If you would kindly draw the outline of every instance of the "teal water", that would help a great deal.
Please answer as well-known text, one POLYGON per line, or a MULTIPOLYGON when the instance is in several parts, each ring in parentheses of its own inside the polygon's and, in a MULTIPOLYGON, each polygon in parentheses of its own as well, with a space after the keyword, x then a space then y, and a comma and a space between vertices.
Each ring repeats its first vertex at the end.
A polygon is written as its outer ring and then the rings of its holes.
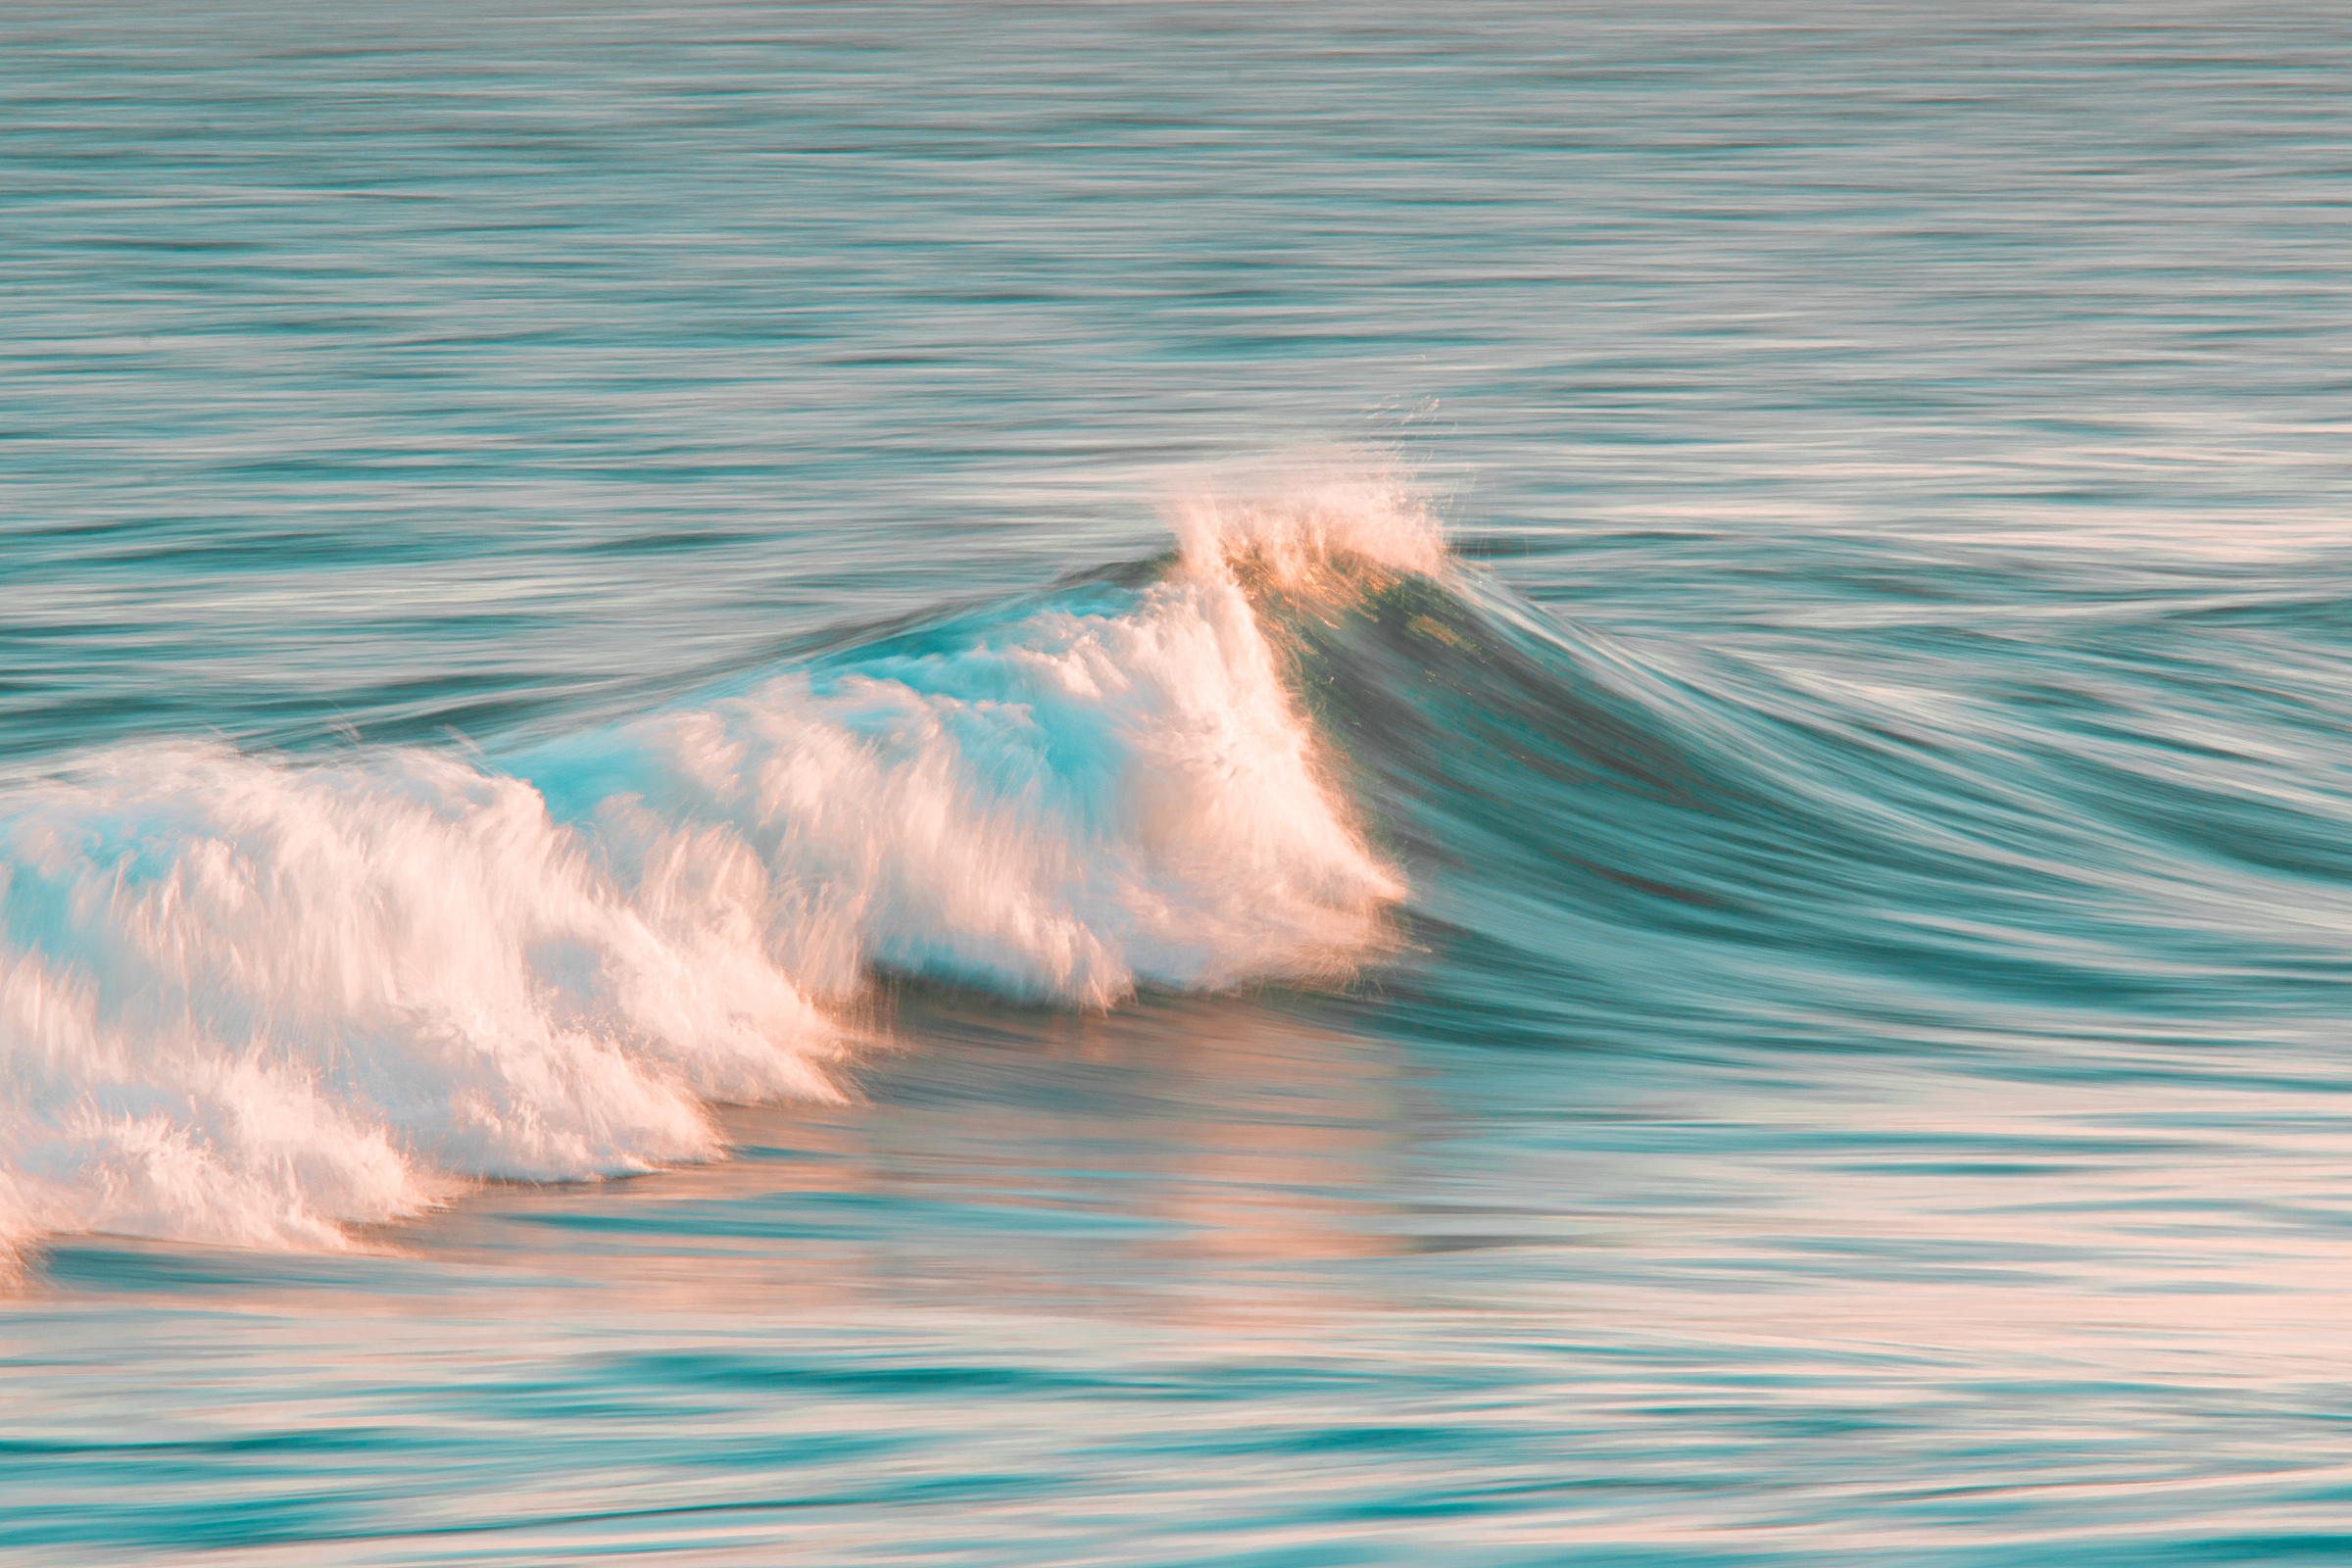
POLYGON ((2352 1556, 2345 1019, 2352 1014, 2350 24, 2327 7, 1289 7, 191 10, 99 4, 11 10, 0 34, 0 1559, 32 1563, 2210 1564, 2352 1556))

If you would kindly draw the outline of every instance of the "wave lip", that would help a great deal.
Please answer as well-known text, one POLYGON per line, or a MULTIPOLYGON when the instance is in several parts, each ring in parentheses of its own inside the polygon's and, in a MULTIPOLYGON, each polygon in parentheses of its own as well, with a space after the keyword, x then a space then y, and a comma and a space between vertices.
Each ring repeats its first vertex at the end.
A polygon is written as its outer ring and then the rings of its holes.
POLYGON ((1251 594, 1332 592, 1352 573, 1435 567, 1437 536, 1405 490, 1385 480, 1322 476, 1287 491, 1264 485, 1171 505, 1184 551, 1152 581, 1082 585, 839 652, 725 694, 497 760, 390 749, 309 762, 188 743, 124 749, 0 799, 0 1238, 88 1229, 257 1246, 337 1246, 345 1225, 416 1213, 465 1178, 579 1179, 719 1153, 710 1102, 839 1094, 829 1070, 858 1038, 847 1018, 873 963, 1065 1004, 1103 1006, 1140 985, 1216 989, 1258 978, 1329 981, 1383 942, 1383 912, 1405 889, 1357 830, 1251 594))
POLYGON ((1445 573, 1447 557, 1443 532, 1417 488, 1402 472, 1342 454, 1312 465, 1221 469, 1171 495, 1165 508, 1185 562, 1200 571, 1219 564, 1251 587, 1296 595, 1318 592, 1358 597, 1375 577, 1403 572, 1435 577, 1445 573))

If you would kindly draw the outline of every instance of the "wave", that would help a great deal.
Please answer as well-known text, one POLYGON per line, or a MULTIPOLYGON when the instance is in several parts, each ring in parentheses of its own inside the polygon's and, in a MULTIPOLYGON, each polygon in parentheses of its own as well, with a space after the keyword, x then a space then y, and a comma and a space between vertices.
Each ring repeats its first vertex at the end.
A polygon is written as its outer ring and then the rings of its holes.
POLYGON ((347 1226, 418 1212, 472 1177, 583 1178, 717 1155, 712 1102, 838 1094, 880 972, 908 972, 1048 1004, 1101 1008, 1140 986, 1216 990, 1263 980, 1339 989, 1366 1026, 1430 1041, 1690 1053, 1815 1048, 2010 1053, 2008 1071, 2056 1072, 2083 1045, 2175 1073, 2245 1041, 2328 1038, 2346 1007, 2342 932, 2352 925, 2352 811, 2336 664, 2283 660, 2278 632, 2166 618, 2071 648, 2030 617, 2011 641, 1976 628, 1959 654, 1907 630, 1817 642, 1811 658, 1737 656, 1706 636, 1627 641, 1531 604, 1445 546, 1409 485, 1342 466, 1200 484, 1170 508, 1178 548, 1017 598, 852 633, 694 701, 503 755, 376 749, 307 760, 186 744, 118 750, 0 799, 0 1237, 95 1230, 269 1246, 343 1246, 347 1226), (1335 983, 1392 956, 1357 1002, 1335 983))
POLYGON ((875 965, 972 983, 1031 999, 1101 1007, 1141 985, 1215 989, 1253 980, 1331 981, 1379 949, 1404 882, 1369 846, 1253 597, 1326 598, 1442 562, 1435 525, 1403 484, 1336 472, 1285 484, 1224 482, 1175 506, 1175 556, 845 646, 725 692, 504 758, 386 749, 311 761, 188 743, 118 749, 0 802, 0 1241, 85 1230, 270 1247, 339 1247, 351 1225, 416 1214, 467 1178, 580 1179, 717 1153, 710 1102, 839 1094, 833 1068, 858 1040, 858 999, 875 965))

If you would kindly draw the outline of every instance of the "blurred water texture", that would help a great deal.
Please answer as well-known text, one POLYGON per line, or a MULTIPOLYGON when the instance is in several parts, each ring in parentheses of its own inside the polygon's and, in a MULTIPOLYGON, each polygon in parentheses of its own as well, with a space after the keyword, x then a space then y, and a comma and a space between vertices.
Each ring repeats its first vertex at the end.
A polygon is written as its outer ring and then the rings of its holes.
POLYGON ((1338 445, 1395 452, 1433 489, 1483 590, 1407 610, 1482 654, 1476 670, 1386 624, 1306 630, 1378 829, 1413 879, 1405 956, 1346 993, 1148 998, 1093 1016, 891 976, 852 1104, 728 1109, 736 1160, 591 1187, 491 1186, 335 1256, 66 1237, 0 1306, 0 1554, 24 1563, 801 1562, 2179 1564, 2352 1556, 2344 1045, 2351 865, 2350 20, 2325 6, 1295 7, 220 9, 20 6, 0 25, 0 771, 43 775, 107 743, 204 734, 311 756, 382 743, 519 747, 780 663, 839 634, 1163 551, 1154 498, 1196 466, 1338 445), (1518 613, 1563 617, 1559 648, 1502 640, 1518 613))

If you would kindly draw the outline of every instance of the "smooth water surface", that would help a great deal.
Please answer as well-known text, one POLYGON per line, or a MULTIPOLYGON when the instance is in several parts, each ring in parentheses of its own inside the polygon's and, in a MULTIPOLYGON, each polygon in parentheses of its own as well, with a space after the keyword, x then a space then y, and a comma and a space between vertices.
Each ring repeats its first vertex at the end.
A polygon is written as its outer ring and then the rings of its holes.
POLYGON ((2351 1556, 2352 535, 2352 25, 2332 7, 864 7, 213 9, 80 4, 0 17, 0 1557, 29 1563, 2193 1564, 2351 1556))

